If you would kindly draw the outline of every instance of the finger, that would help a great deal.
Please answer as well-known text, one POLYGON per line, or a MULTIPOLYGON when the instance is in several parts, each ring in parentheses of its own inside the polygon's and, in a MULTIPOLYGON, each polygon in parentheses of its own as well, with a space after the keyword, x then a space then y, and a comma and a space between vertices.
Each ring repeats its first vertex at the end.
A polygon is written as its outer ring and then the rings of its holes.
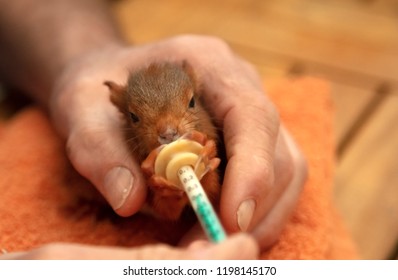
MULTIPOLYGON (((275 149, 279 126, 279 117, 273 105, 259 89, 253 88, 251 92, 247 92, 245 88, 233 87, 235 88, 227 88, 217 87, 224 90, 224 104, 220 104, 219 115, 215 118, 223 120, 223 129, 227 160, 227 165, 223 184, 220 207, 221 218, 228 231, 248 230, 253 218, 256 222, 264 213, 264 209, 257 206, 264 205, 264 200, 274 184, 274 165, 275 149)), ((216 83, 211 84, 217 88, 216 83)))
POLYGON ((207 246, 198 246, 196 250, 189 250, 190 254, 188 256, 189 259, 243 259, 258 259, 259 255, 259 248, 257 242, 251 236, 241 233, 230 236, 224 241, 220 243, 216 244, 210 244, 207 246))
POLYGON ((245 234, 239 233, 228 238, 223 242, 216 244, 200 240, 193 243, 186 249, 175 248, 171 249, 168 246, 164 247, 151 246, 143 248, 141 252, 136 252, 140 254, 140 259, 257 259, 259 254, 258 244, 256 242, 253 238, 245 234))
POLYGON ((52 244, 27 252, 5 254, 1 256, 4 259, 50 259, 67 260, 78 259, 82 260, 87 259, 123 259, 146 260, 167 260, 200 259, 257 259, 259 252, 258 246, 253 238, 243 234, 239 234, 228 239, 224 242, 219 244, 210 244, 199 246, 193 246, 188 249, 175 248, 164 244, 156 245, 150 245, 133 248, 121 248, 101 246, 82 245, 72 244, 52 244))
POLYGON ((208 242, 202 240, 193 242, 187 249, 173 248, 166 246, 159 247, 157 246, 150 246, 143 248, 137 252, 139 255, 139 259, 233 259, 257 259, 259 255, 259 249, 257 244, 253 237, 240 233, 231 236, 221 243, 216 244, 208 242))
POLYGON ((91 181, 118 214, 124 216, 128 216, 138 211, 143 204, 146 196, 146 190, 142 173, 140 167, 133 157, 127 146, 120 118, 116 110, 109 101, 108 94, 105 87, 100 83, 95 86, 83 83, 83 84, 63 88, 62 94, 53 100, 52 111, 52 117, 58 129, 67 139, 67 152, 72 164, 79 173, 91 181))
POLYGON ((118 214, 124 216, 128 216, 138 211, 144 202, 146 195, 146 189, 144 183, 144 179, 139 165, 133 159, 131 153, 127 148, 123 140, 122 130, 117 125, 108 127, 102 123, 98 129, 95 124, 91 124, 86 121, 84 126, 88 125, 90 127, 81 127, 77 128, 71 132, 67 140, 67 147, 68 155, 72 163, 78 172, 91 181, 118 214))
MULTIPOLYGON (((257 226, 253 231, 253 234, 258 241, 262 249, 266 249, 276 242, 287 221, 291 215, 297 203, 299 195, 300 195, 307 177, 307 164, 303 155, 297 147, 293 139, 285 129, 281 129, 290 154, 291 152, 293 165, 291 180, 287 185, 287 187, 283 193, 266 216, 257 226)), ((279 169, 278 174, 284 173, 284 169, 279 169)))
POLYGON ((254 221, 259 221, 260 217, 264 215, 264 200, 274 184, 274 163, 275 149, 279 126, 279 116, 275 108, 265 95, 261 86, 260 79, 252 67, 236 56, 223 44, 216 43, 213 47, 219 55, 212 58, 220 63, 209 63, 205 58, 201 61, 195 61, 204 91, 203 97, 212 114, 221 125, 223 133, 227 159, 227 165, 222 190, 220 206, 220 215, 223 223, 228 231, 247 230, 254 221))
MULTIPOLYGON (((287 146, 285 139, 284 131, 281 126, 281 129, 278 135, 273 160, 273 165, 274 179, 271 187, 267 189, 268 193, 264 193, 256 200, 256 211, 251 220, 249 224, 246 225, 246 230, 251 230, 266 217, 271 209, 278 201, 290 183, 293 177, 294 170, 293 161, 291 154, 287 146)), ((240 226, 241 231, 245 229, 240 226)))

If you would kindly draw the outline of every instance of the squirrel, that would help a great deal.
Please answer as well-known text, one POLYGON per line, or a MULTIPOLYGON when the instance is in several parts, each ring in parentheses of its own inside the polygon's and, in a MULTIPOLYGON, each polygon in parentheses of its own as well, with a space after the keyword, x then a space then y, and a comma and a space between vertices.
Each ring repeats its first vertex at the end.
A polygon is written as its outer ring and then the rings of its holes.
POLYGON ((124 119, 126 143, 134 156, 138 161, 147 180, 147 185, 149 190, 146 202, 150 212, 158 217, 169 220, 175 220, 179 219, 183 211, 189 203, 187 196, 182 190, 175 188, 164 178, 160 178, 154 174, 153 167, 154 161, 161 146, 172 142, 182 137, 198 142, 205 147, 204 152, 202 156, 209 170, 200 181, 211 202, 217 204, 220 192, 220 178, 217 168, 220 161, 217 157, 217 147, 218 141, 217 130, 208 112, 201 101, 201 89, 193 69, 187 61, 181 63, 163 62, 155 62, 144 68, 131 72, 125 85, 120 85, 112 81, 103 82, 110 89, 110 99, 120 112, 124 119))

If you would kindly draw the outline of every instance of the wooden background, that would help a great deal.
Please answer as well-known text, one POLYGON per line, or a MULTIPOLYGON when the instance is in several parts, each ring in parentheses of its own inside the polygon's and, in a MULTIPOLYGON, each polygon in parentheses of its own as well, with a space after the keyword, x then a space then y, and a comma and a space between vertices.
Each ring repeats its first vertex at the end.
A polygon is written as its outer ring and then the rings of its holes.
MULTIPOLYGON (((112 2, 112 8, 126 38, 131 42, 144 43, 179 34, 188 33, 213 35, 223 38, 239 54, 254 64, 260 73, 269 80, 298 75, 313 75, 330 81, 337 112, 335 130, 337 165, 335 180, 335 200, 365 259, 376 259, 397 258, 398 226, 398 0, 280 0, 276 1, 258 0, 120 0, 112 2)), ((3 102, 0 112, 8 109, 3 102)))

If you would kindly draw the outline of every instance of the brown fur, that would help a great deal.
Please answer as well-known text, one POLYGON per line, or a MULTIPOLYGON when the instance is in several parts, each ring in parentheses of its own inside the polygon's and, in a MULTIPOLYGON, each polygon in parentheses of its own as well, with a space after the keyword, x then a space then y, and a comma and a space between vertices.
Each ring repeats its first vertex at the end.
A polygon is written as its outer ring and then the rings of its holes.
MULTIPOLYGON (((200 89, 192 68, 188 63, 184 62, 180 65, 175 63, 154 63, 143 69, 130 74, 126 85, 122 86, 110 81, 105 82, 111 93, 110 99, 123 115, 126 121, 126 140, 131 150, 140 163, 147 157, 150 152, 160 146, 159 137, 171 129, 176 131, 176 138, 194 130, 198 131, 206 135, 209 140, 217 141, 217 133, 209 115, 202 105, 200 98, 200 89), (195 106, 189 107, 192 97, 195 101, 195 106), (136 121, 131 118, 131 113, 140 120, 136 121)), ((157 192, 155 188, 151 188, 146 202, 157 215, 167 219, 177 220, 188 203, 187 195, 177 196, 165 196, 157 192)), ((220 187, 218 171, 211 171, 201 181, 212 202, 217 202, 220 187)))

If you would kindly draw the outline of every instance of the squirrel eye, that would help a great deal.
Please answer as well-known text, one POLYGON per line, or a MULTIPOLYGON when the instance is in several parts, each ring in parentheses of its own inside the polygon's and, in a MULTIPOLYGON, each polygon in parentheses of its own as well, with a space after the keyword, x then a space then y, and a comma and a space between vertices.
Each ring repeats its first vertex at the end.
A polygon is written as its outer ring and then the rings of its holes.
POLYGON ((189 108, 194 108, 195 105, 195 101, 194 97, 192 97, 189 103, 189 108))
POLYGON ((139 121, 139 117, 138 119, 137 115, 135 115, 135 114, 130 112, 130 116, 131 120, 135 123, 139 121))

